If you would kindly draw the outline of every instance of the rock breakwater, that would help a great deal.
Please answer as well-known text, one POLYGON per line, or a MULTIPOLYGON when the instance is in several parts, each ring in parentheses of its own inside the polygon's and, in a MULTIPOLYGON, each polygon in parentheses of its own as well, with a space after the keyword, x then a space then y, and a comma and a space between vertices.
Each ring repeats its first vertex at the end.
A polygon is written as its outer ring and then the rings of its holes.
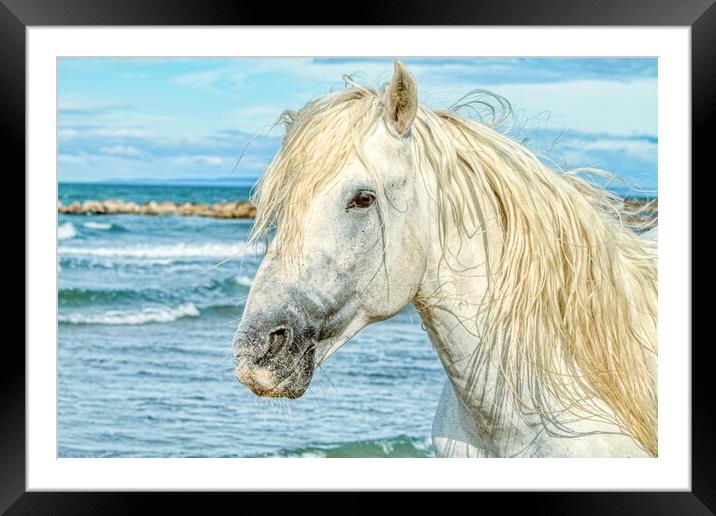
MULTIPOLYGON (((77 201, 64 205, 58 201, 58 212, 66 214, 86 215, 91 214, 131 214, 157 216, 168 215, 195 216, 233 219, 231 218, 255 218, 256 208, 250 201, 238 201, 220 202, 212 204, 187 202, 182 203, 150 201, 142 204, 115 199, 105 200, 87 200, 81 203, 77 201)), ((626 199, 625 208, 634 213, 626 217, 628 222, 648 229, 657 225, 658 204, 656 200, 649 202, 639 199, 626 199)))
POLYGON ((160 202, 152 201, 141 204, 130 201, 125 201, 117 199, 108 199, 106 200, 87 200, 81 203, 77 201, 64 205, 58 201, 58 212, 66 214, 86 215, 91 214, 131 214, 157 216, 170 215, 195 216, 222 218, 255 218, 256 207, 249 201, 242 201, 220 202, 212 204, 186 202, 178 204, 167 201, 160 202))

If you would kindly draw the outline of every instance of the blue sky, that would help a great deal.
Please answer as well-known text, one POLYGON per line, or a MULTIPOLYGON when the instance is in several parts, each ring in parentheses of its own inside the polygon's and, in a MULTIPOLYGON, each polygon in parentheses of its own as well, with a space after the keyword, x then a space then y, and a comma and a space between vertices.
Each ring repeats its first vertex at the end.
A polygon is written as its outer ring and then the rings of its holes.
MULTIPOLYGON (((362 84, 378 86, 390 79, 393 59, 359 58, 256 58, 62 58, 58 64, 58 97, 59 180, 64 181, 99 181, 111 179, 134 179, 173 180, 186 178, 251 180, 260 174, 278 148, 282 130, 269 131, 272 123, 284 109, 294 109, 343 85, 342 76, 348 74, 362 84), (235 170, 237 159, 250 142, 235 170)), ((568 59, 562 58, 460 59, 404 58, 417 80, 421 102, 435 108, 447 108, 471 89, 484 88, 506 97, 516 111, 519 123, 509 134, 562 167, 597 166, 616 172, 643 188, 656 189, 657 153, 657 59, 568 59)))

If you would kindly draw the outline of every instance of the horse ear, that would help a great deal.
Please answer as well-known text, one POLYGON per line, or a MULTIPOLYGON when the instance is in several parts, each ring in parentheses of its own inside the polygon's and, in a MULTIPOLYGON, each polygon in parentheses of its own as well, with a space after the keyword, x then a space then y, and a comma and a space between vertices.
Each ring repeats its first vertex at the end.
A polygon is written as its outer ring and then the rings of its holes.
POLYGON ((416 115, 418 106, 417 89, 415 81, 408 69, 400 61, 396 60, 395 63, 393 76, 386 88, 385 95, 386 119, 391 126, 399 135, 404 135, 410 127, 416 115))

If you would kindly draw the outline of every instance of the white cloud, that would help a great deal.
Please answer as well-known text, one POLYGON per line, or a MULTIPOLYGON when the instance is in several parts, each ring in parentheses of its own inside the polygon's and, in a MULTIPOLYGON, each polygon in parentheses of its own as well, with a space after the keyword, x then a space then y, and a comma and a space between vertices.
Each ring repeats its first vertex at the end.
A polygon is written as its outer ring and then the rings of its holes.
POLYGON ((66 128, 62 129, 58 129, 57 134, 58 138, 72 138, 76 137, 80 135, 80 131, 76 129, 69 128, 66 128))
POLYGON ((220 156, 208 155, 185 155, 181 156, 177 156, 173 157, 173 161, 182 165, 197 165, 217 167, 226 165, 230 162, 228 159, 220 156))
MULTIPOLYGON (((509 84, 493 84, 487 89, 506 98, 521 118, 534 122, 538 119, 540 127, 558 129, 571 129, 579 132, 604 133, 621 136, 646 135, 657 136, 657 79, 647 78, 627 82, 596 80, 582 80, 562 82, 509 84)), ((422 101, 434 107, 448 107, 470 90, 481 87, 479 84, 463 82, 452 83, 425 81, 421 83, 418 78, 418 86, 422 96, 422 101)))
POLYGON ((605 139, 588 142, 580 142, 580 148, 585 151, 590 150, 623 151, 636 158, 646 161, 650 161, 655 160, 657 153, 657 144, 651 141, 634 139, 635 140, 613 139, 605 139))
MULTIPOLYGON (((653 77, 625 80, 618 76, 612 80, 588 79, 544 82, 524 82, 494 83, 497 75, 490 65, 479 69, 467 64, 438 62, 411 64, 410 68, 416 78, 421 101, 433 107, 444 108, 450 106, 468 92, 477 88, 485 88, 505 97, 528 117, 533 117, 543 112, 552 112, 549 127, 563 127, 585 132, 602 132, 620 135, 648 134, 657 135, 657 79, 653 77)), ((282 105, 261 106, 253 113, 245 107, 246 114, 253 114, 253 118, 236 121, 243 129, 258 130, 273 121, 269 115, 276 116, 290 104, 300 105, 312 98, 328 93, 331 87, 342 86, 342 75, 358 71, 356 81, 367 86, 378 87, 390 79, 393 66, 382 62, 314 62, 310 59, 266 59, 252 62, 250 67, 240 63, 228 65, 213 70, 188 74, 177 79, 185 84, 225 91, 242 88, 252 76, 275 73, 279 81, 291 81, 297 97, 281 99, 282 105)))
MULTIPOLYGON (((213 69, 179 75, 172 80, 172 83, 201 88, 209 88, 215 90, 221 88, 227 88, 239 89, 245 86, 251 77, 275 73, 280 76, 280 80, 292 82, 298 88, 305 89, 306 84, 296 84, 297 81, 307 81, 315 85, 317 83, 323 88, 342 84, 344 75, 359 71, 361 78, 365 80, 367 85, 374 85, 375 78, 382 77, 386 80, 390 77, 391 68, 383 63, 368 61, 359 64, 338 62, 334 63, 314 63, 312 58, 266 58, 259 60, 251 60, 249 67, 244 59, 213 69)), ((322 93, 328 92, 322 89, 322 93)))
POLYGON ((90 163, 90 156, 86 154, 69 154, 60 153, 58 156, 58 163, 63 164, 77 166, 82 166, 86 165, 90 163))
POLYGON ((101 127, 77 125, 73 127, 58 128, 58 137, 62 138, 91 137, 96 136, 114 138, 130 137, 145 138, 153 136, 153 133, 144 129, 132 127, 111 127, 107 126, 101 127))
POLYGON ((272 128, 280 114, 286 109, 286 105, 271 105, 264 104, 260 105, 255 105, 240 109, 227 112, 225 123, 234 130, 242 131, 251 135, 259 134, 264 135, 271 133, 272 128))
POLYGON ((95 115, 105 114, 114 111, 132 109, 132 105, 125 102, 111 102, 83 99, 79 100, 71 99, 60 99, 58 102, 58 110, 66 114, 90 114, 95 115))
POLYGON ((217 83, 221 79, 225 78, 230 71, 228 68, 217 68, 215 69, 196 72, 192 72, 180 75, 170 81, 175 84, 193 87, 204 88, 210 87, 217 83))
MULTIPOLYGON (((93 164, 100 174, 119 175, 145 169, 152 173, 172 175, 197 170, 211 174, 220 174, 232 170, 247 143, 251 142, 239 165, 240 170, 262 170, 278 145, 281 129, 269 133, 270 138, 262 138, 284 109, 293 109, 343 86, 343 75, 359 72, 354 78, 360 84, 376 88, 389 80, 393 70, 392 61, 358 60, 315 61, 310 58, 263 58, 206 61, 201 71, 195 71, 197 59, 189 59, 193 67, 172 67, 166 71, 181 73, 168 81, 165 73, 157 74, 149 67, 128 71, 144 74, 135 81, 145 81, 148 87, 135 90, 134 83, 124 88, 118 75, 115 92, 122 92, 120 98, 112 99, 101 81, 94 86, 91 76, 87 76, 87 91, 61 91, 60 108, 60 161, 68 171, 72 164, 93 164), (139 156, 153 159, 127 160, 139 156)), ((657 143, 641 139, 624 140, 623 136, 656 135, 657 78, 622 74, 609 68, 600 76, 574 72, 563 66, 544 71, 539 63, 523 69, 521 63, 504 60, 478 63, 422 60, 408 65, 416 77, 421 102, 436 108, 450 106, 471 90, 485 88, 506 97, 527 123, 517 124, 515 130, 542 131, 549 134, 564 132, 562 151, 583 150, 591 158, 607 155, 620 159, 655 162, 657 143), (570 131, 585 134, 584 138, 573 143, 567 135, 570 131), (550 116, 537 116, 548 111, 550 116), (594 136, 594 142, 585 133, 594 136)), ((177 63, 177 58, 157 62, 177 63)), ((530 144, 541 143, 537 137, 530 144)))
POLYGON ((102 147, 99 149, 101 153, 115 156, 126 157, 137 157, 141 155, 140 151, 134 147, 131 146, 115 145, 116 146, 102 147))
POLYGON ((91 136, 118 137, 136 137, 141 138, 153 136, 153 133, 144 129, 121 127, 105 127, 101 128, 95 128, 87 130, 87 134, 91 136))

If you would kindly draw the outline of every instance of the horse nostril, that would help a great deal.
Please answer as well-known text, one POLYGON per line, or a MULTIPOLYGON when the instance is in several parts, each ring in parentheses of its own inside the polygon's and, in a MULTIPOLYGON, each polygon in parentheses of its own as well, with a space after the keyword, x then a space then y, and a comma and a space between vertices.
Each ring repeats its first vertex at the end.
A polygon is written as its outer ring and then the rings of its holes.
POLYGON ((262 347, 264 353, 255 360, 255 365, 263 367, 268 367, 272 360, 284 355, 294 353, 293 344, 294 340, 293 335, 293 330, 289 327, 279 327, 268 333, 262 347))
POLYGON ((279 328, 269 333, 268 338, 268 348, 267 355, 274 355, 280 351, 291 341, 292 333, 289 328, 279 328))

